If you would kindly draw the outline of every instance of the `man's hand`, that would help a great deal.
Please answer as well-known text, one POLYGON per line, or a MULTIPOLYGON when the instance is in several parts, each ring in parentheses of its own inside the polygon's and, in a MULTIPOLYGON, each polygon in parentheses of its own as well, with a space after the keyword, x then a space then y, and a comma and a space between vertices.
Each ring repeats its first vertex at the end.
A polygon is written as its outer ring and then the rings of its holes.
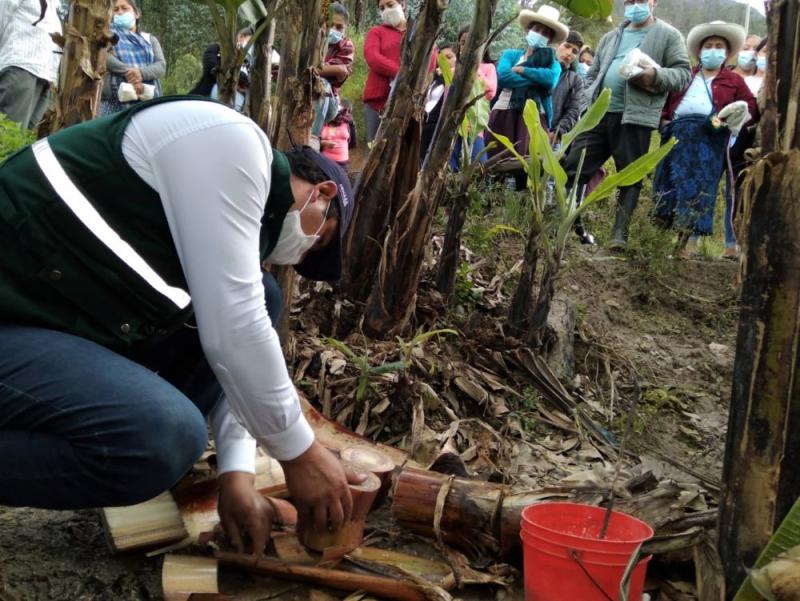
POLYGON ((129 68, 125 73, 125 77, 128 82, 135 85, 142 83, 142 74, 140 68, 129 68))
POLYGON ((225 536, 238 552, 249 552, 261 556, 270 537, 274 513, 272 506, 266 499, 257 492, 254 486, 254 475, 246 472, 234 472, 223 473, 218 477, 219 489, 218 511, 225 536))
POLYGON ((511 71, 517 74, 524 74, 525 70, 526 69, 522 66, 514 66, 511 71))
POLYGON ((351 518, 352 500, 348 483, 360 484, 364 478, 351 473, 346 473, 341 463, 316 440, 303 454, 293 460, 281 462, 287 484, 293 503, 297 509, 299 522, 322 532, 337 530, 351 518))
POLYGON ((651 90, 656 79, 656 68, 646 68, 641 74, 629 80, 629 82, 643 90, 649 91, 651 90))

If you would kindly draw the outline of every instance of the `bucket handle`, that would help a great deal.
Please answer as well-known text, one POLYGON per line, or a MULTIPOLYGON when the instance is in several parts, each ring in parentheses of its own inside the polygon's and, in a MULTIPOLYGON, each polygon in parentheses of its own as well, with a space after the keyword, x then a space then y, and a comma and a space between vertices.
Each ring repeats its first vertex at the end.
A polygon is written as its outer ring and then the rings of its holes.
POLYGON ((599 584, 584 565, 577 551, 573 549, 574 550, 570 550, 570 556, 580 568, 596 589, 604 596, 607 601, 617 601, 609 596, 603 588, 599 584))
MULTIPOLYGON (((638 563, 641 556, 641 545, 639 545, 633 554, 627 566, 620 584, 620 601, 628 601, 629 582, 634 569, 638 563)), ((591 574, 582 561, 577 550, 571 549, 570 556, 575 562, 597 590, 604 596, 607 601, 615 601, 599 584, 591 574)))

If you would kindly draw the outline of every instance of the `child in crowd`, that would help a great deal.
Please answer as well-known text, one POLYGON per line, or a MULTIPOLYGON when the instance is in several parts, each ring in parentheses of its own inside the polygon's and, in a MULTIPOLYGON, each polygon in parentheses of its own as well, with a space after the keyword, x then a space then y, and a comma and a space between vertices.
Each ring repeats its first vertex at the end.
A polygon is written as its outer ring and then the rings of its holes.
MULTIPOLYGON (((422 127, 422 139, 420 151, 420 162, 424 161, 435 133, 447 89, 442 71, 437 67, 434 73, 433 80, 428 89, 424 113, 424 119, 422 127)), ((455 49, 453 44, 447 43, 439 46, 439 53, 446 58, 452 71, 454 72, 457 58, 455 49)))
POLYGON ((347 100, 342 100, 342 107, 334 119, 323 126, 321 136, 321 153, 338 164, 347 171, 349 164, 349 149, 355 147, 356 143, 355 127, 351 111, 352 103, 347 100))

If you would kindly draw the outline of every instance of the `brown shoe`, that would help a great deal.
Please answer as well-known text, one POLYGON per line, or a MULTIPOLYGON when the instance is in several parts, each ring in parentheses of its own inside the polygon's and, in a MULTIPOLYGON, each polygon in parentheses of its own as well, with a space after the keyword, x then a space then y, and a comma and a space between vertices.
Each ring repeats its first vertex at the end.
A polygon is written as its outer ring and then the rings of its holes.
POLYGON ((727 247, 722 254, 722 258, 732 260, 737 260, 741 257, 737 247, 727 247))

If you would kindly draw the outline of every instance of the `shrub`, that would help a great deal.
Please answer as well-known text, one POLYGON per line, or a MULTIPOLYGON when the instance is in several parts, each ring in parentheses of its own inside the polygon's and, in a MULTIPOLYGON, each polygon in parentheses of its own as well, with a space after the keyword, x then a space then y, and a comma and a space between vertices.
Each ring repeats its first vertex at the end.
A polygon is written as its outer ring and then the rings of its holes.
POLYGON ((2 161, 7 157, 17 150, 31 143, 36 139, 33 131, 21 128, 19 124, 9 120, 5 115, 0 113, 0 161, 2 161))
POLYGON ((183 54, 176 59, 173 65, 171 65, 166 76, 160 81, 163 95, 178 95, 187 94, 199 79, 202 73, 202 64, 196 57, 190 54, 183 54))

